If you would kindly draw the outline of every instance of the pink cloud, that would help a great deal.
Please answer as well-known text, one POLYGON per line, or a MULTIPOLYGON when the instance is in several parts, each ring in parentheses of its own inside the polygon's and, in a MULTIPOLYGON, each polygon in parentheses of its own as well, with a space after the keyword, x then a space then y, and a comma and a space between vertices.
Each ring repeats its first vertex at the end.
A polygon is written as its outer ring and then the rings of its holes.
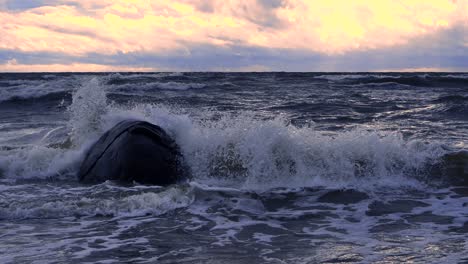
POLYGON ((110 54, 136 52, 163 53, 176 50, 182 51, 195 44, 204 44, 220 46, 229 46, 235 44, 257 47, 306 50, 327 54, 342 54, 350 51, 376 49, 404 45, 415 38, 460 25, 467 26, 468 1, 432 0, 397 1, 379 0, 342 1, 338 0, 316 1, 293 0, 273 1, 271 6, 258 1, 242 0, 238 1, 202 0, 160 1, 153 2, 147 1, 105 0, 101 1, 81 0, 63 0, 61 5, 47 6, 15 12, 0 11, 0 48, 26 52, 58 52, 78 56, 83 56, 89 53, 110 54), (70 3, 79 3, 79 9, 70 3))

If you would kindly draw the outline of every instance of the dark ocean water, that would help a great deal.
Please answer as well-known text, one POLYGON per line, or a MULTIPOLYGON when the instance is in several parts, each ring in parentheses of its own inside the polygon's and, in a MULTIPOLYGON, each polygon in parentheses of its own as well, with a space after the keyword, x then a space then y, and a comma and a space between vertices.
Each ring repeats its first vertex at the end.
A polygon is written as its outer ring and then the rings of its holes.
POLYGON ((374 263, 468 263, 468 74, 453 73, 146 73, 56 74, 0 74, 0 263, 374 263), (165 188, 141 185, 123 186, 110 182, 92 186, 78 184, 76 173, 87 149, 108 129, 120 121, 128 118, 145 120, 163 127, 179 144, 191 177, 186 182, 165 188))

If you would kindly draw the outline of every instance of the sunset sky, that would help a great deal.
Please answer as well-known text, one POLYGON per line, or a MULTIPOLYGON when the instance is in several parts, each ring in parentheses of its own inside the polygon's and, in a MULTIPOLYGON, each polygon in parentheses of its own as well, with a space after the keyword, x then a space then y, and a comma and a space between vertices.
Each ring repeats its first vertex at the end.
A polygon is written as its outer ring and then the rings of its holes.
POLYGON ((52 0, 0 0, 0 71, 468 71, 468 0, 247 0, 52 0))

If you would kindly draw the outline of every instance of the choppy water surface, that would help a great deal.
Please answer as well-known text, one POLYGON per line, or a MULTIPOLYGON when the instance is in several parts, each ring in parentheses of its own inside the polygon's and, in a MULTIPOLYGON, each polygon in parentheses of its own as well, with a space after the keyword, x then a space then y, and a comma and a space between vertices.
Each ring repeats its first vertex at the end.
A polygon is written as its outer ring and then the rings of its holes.
POLYGON ((7 263, 351 263, 468 263, 468 75, 457 73, 328 74, 324 73, 105 73, 97 74, 0 74, 0 262, 7 263), (110 182, 92 186, 78 184, 75 174, 86 150, 109 128, 126 118, 147 120, 164 128, 179 144, 191 176, 186 182, 165 188, 139 185, 120 186, 110 182))

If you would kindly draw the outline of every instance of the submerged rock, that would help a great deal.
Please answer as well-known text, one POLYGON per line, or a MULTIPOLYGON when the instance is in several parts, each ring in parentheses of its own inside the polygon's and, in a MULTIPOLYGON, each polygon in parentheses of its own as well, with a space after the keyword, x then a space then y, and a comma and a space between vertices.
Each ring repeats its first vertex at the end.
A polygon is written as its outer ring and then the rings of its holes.
POLYGON ((112 180, 122 182, 137 182, 143 184, 148 184, 165 186, 177 182, 182 176, 182 170, 180 164, 180 160, 181 156, 177 145, 162 128, 153 124, 142 121, 128 120, 119 123, 103 135, 88 151, 84 160, 81 165, 78 175, 80 181, 86 183, 99 183, 108 180, 112 180))

